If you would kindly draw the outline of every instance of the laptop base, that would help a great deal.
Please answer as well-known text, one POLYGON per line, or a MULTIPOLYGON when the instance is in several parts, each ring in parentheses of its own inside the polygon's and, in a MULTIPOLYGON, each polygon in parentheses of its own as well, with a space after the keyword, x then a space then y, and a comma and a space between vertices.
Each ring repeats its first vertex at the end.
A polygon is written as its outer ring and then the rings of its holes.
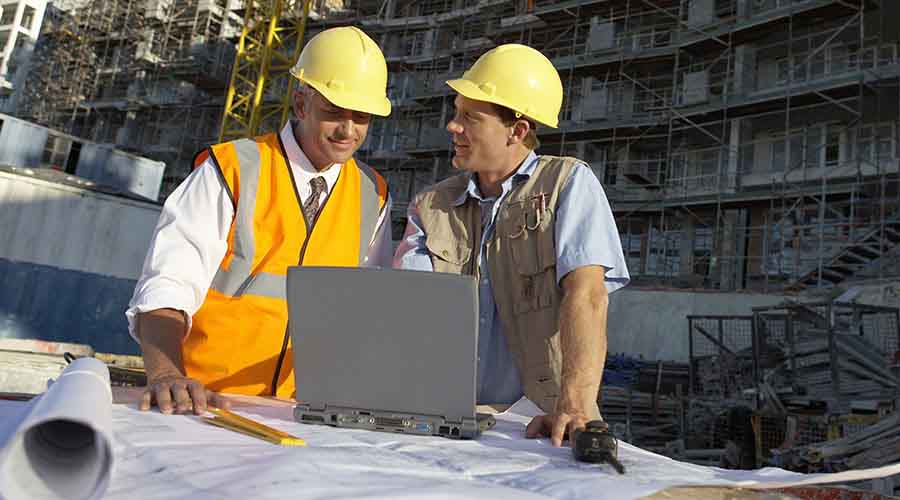
POLYGON ((300 403, 294 407, 294 416, 296 421, 307 424, 329 425, 337 427, 430 436, 439 436, 454 439, 475 439, 485 430, 492 428, 495 423, 493 416, 488 414, 478 414, 476 418, 464 418, 459 421, 451 421, 439 416, 381 411, 375 411, 341 407, 327 406, 323 409, 316 409, 307 404, 300 403))

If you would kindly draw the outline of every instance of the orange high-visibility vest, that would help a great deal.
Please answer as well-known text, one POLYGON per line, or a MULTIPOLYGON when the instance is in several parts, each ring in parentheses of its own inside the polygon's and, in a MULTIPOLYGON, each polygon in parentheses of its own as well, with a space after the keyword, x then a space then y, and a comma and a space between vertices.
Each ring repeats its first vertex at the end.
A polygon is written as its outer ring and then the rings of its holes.
POLYGON ((184 364, 188 375, 215 391, 256 395, 291 397, 294 391, 293 356, 287 329, 286 278, 287 267, 296 265, 354 267, 363 261, 387 198, 387 184, 372 168, 351 159, 342 165, 340 174, 311 228, 307 228, 291 170, 278 134, 269 134, 251 139, 244 139, 212 146, 209 151, 234 202, 235 213, 228 237, 228 248, 202 306, 193 317, 192 328, 183 345, 184 364))

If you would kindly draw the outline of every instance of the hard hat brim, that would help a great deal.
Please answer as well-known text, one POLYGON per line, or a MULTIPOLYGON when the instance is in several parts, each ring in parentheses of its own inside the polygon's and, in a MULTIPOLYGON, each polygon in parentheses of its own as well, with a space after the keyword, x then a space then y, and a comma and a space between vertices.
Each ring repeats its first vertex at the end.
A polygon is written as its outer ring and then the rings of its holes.
POLYGON ((312 87, 326 99, 334 105, 343 108, 355 111, 367 113, 383 117, 389 116, 392 108, 390 100, 385 97, 372 98, 359 96, 331 89, 327 86, 306 78, 297 78, 302 82, 312 87))
MULTIPOLYGON (((493 103, 518 112, 515 106, 512 106, 496 96, 490 95, 483 91, 476 85, 472 82, 463 78, 445 81, 445 83, 462 96, 474 100, 493 103)), ((558 118, 548 119, 536 116, 529 116, 527 117, 541 124, 554 129, 558 127, 558 118)))

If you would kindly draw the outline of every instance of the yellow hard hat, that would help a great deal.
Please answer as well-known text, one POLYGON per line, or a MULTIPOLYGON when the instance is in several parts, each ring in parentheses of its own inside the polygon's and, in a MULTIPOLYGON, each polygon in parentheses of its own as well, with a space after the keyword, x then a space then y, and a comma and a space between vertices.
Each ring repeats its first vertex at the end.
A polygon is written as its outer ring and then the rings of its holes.
POLYGON ((338 27, 322 31, 307 42, 291 71, 292 75, 315 89, 334 105, 347 109, 383 116, 390 115, 391 104, 386 94, 387 82, 387 67, 383 54, 377 44, 361 30, 355 27, 338 27))
POLYGON ((506 107, 539 123, 553 128, 557 127, 563 96, 562 82, 557 71, 551 62, 540 52, 528 46, 517 44, 503 44, 482 55, 461 78, 445 82, 458 93, 470 99, 489 102, 506 107))

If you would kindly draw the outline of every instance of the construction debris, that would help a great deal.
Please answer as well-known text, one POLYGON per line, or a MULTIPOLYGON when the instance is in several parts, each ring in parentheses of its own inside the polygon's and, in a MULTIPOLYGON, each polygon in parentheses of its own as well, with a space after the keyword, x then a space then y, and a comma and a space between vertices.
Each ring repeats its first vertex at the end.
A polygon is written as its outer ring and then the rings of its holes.
POLYGON ((688 368, 685 364, 670 362, 651 362, 621 354, 607 356, 600 400, 602 415, 618 438, 647 449, 663 452, 669 442, 678 439, 682 430, 682 410, 680 396, 686 392, 688 381, 688 368))
POLYGON ((897 309, 835 302, 821 302, 804 304, 790 303, 775 307, 755 309, 756 347, 764 346, 767 355, 760 358, 755 376, 758 383, 761 409, 769 409, 781 414, 793 409, 807 409, 812 405, 824 406, 829 415, 849 414, 852 404, 865 401, 892 402, 898 393, 897 358, 900 346, 900 317, 897 309), (777 356, 770 354, 779 351, 777 356))
POLYGON ((900 413, 893 413, 876 423, 848 436, 842 438, 774 452, 772 462, 777 465, 788 469, 807 472, 837 472, 846 470, 876 467, 900 461, 900 413))
POLYGON ((668 396, 648 393, 615 387, 603 386, 602 391, 602 402, 601 413, 617 437, 643 448, 658 451, 664 449, 667 443, 677 438, 679 434, 680 410, 677 400, 668 396))
MULTIPOLYGON (((690 399, 685 405, 685 434, 668 445, 667 452, 672 456, 695 457, 713 462, 718 455, 724 467, 752 468, 771 465, 801 472, 833 472, 884 465, 900 461, 900 413, 896 405, 900 391, 900 313, 898 309, 835 301, 787 302, 777 306, 755 308, 750 316, 692 316, 688 318, 690 353, 690 399), (752 430, 747 431, 745 412, 749 412, 752 430), (726 419, 730 422, 725 433, 718 432, 726 419), (726 441, 716 437, 725 434, 726 441)), ((893 493, 893 481, 878 487, 893 493)))
POLYGON ((59 376, 68 364, 62 355, 20 351, 0 350, 0 393, 27 394, 39 394, 46 390, 48 381, 54 379, 59 376))
POLYGON ((8 395, 29 395, 40 394, 46 390, 48 381, 57 378, 72 360, 82 357, 94 357, 108 365, 112 385, 126 387, 145 386, 147 381, 142 357, 138 356, 103 353, 96 353, 90 345, 46 341, 34 339, 0 339, 0 393, 8 395))

